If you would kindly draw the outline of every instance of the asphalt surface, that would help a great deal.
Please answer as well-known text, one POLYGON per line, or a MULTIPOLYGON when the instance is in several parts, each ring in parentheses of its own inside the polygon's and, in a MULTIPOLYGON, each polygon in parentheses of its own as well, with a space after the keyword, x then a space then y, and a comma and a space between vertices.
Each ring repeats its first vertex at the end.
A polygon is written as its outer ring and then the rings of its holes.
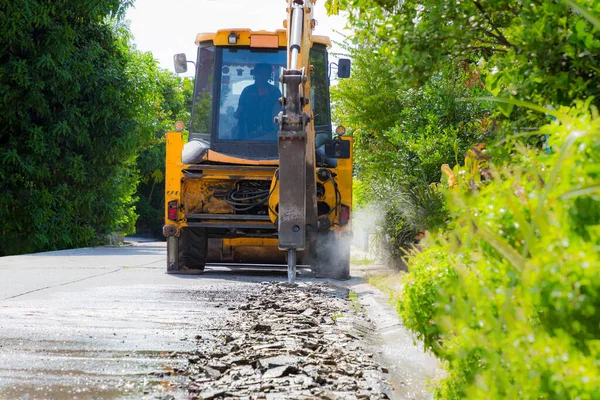
MULTIPOLYGON (((285 271, 252 271, 214 267, 202 276, 165 274, 165 244, 161 242, 137 242, 130 246, 89 248, 0 258, 0 399, 5 399, 190 398, 186 388, 187 377, 182 373, 188 365, 188 355, 198 349, 199 340, 206 341, 231 326, 241 305, 245 304, 250 293, 256 292, 264 281, 285 281, 285 271)), ((414 346, 380 293, 354 279, 345 284, 355 288, 366 311, 366 319, 376 319, 367 340, 382 363, 389 366, 392 376, 388 380, 397 388, 390 397, 412 399, 431 398, 426 389, 427 381, 437 375, 437 362, 414 346)), ((306 276, 299 279, 308 282, 316 280, 306 276)))

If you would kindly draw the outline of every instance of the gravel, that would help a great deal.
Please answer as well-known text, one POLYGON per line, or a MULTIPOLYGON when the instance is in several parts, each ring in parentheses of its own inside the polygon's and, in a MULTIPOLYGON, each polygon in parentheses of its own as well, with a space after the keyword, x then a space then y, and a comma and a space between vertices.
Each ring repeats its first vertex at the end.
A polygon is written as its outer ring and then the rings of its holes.
POLYGON ((201 335, 196 337, 200 349, 190 355, 187 369, 184 373, 190 377, 188 389, 192 399, 388 399, 389 386, 384 378, 386 368, 378 365, 369 351, 364 319, 358 306, 349 300, 347 290, 327 283, 306 283, 292 284, 276 282, 267 282, 262 284, 258 293, 251 294, 233 311, 236 317, 232 319, 227 330, 211 335, 205 342, 201 335))

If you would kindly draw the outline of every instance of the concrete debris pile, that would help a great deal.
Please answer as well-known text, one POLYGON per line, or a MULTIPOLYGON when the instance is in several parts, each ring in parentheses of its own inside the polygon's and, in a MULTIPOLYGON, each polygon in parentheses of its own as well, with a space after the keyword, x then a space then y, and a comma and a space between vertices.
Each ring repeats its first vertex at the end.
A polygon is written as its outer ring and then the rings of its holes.
MULTIPOLYGON (((206 346, 191 356, 187 373, 191 375, 190 393, 197 399, 223 399, 227 398, 268 399, 388 399, 383 386, 382 371, 387 371, 373 362, 373 355, 367 352, 361 339, 362 333, 352 328, 352 324, 346 322, 356 313, 348 299, 347 291, 325 284, 306 283, 294 284, 272 282, 263 284, 259 293, 250 295, 247 302, 237 307, 238 317, 228 331, 211 338, 206 346)), ((198 338, 201 346, 203 338, 198 338)))

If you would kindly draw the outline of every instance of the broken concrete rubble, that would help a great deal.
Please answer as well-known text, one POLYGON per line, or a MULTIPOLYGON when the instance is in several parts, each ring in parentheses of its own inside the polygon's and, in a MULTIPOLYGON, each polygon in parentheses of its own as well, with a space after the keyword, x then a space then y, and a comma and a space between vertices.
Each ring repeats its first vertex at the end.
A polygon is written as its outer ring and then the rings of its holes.
POLYGON ((249 295, 247 301, 235 308, 236 317, 226 331, 217 334, 214 340, 202 344, 197 352, 190 355, 187 373, 190 377, 189 393, 196 399, 358 399, 388 399, 386 384, 380 367, 364 347, 362 333, 353 330, 350 317, 357 313, 349 302, 346 289, 324 283, 306 283, 294 284, 270 282, 262 284, 258 294, 249 295))

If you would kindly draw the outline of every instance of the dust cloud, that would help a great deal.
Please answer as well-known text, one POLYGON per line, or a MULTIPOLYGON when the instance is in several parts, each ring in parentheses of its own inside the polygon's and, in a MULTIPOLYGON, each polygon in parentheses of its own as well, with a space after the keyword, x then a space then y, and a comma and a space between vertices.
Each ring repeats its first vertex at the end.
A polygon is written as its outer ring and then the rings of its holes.
POLYGON ((385 209, 382 205, 374 204, 370 204, 353 211, 352 222, 353 237, 351 243, 352 254, 355 258, 383 262, 389 257, 385 253, 385 247, 383 244, 384 239, 379 229, 379 225, 383 222, 384 217, 383 210, 385 209))

